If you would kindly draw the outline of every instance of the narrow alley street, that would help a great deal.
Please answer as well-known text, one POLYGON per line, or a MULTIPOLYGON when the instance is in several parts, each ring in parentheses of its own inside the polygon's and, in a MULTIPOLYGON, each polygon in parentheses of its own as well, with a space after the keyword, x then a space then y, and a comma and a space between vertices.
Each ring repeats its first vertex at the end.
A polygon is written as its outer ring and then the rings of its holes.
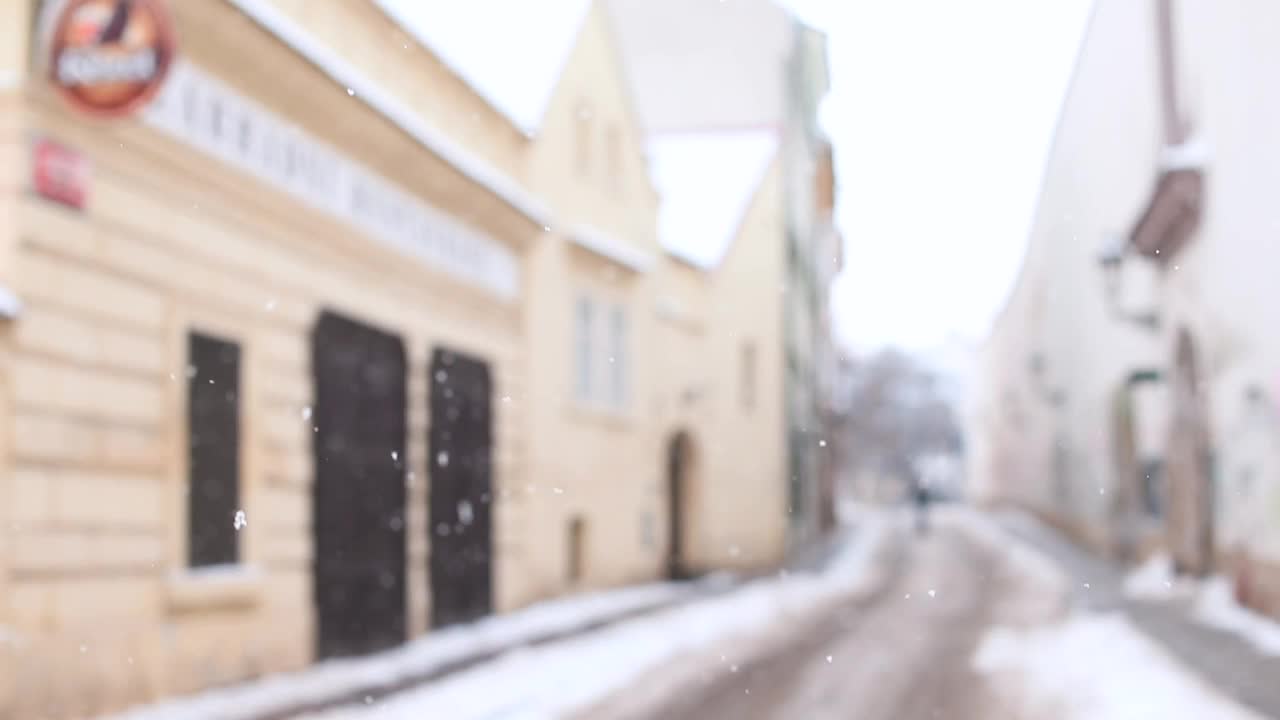
POLYGON ((886 559, 891 574, 870 596, 841 602, 805 623, 761 644, 750 659, 735 661, 742 651, 716 650, 688 663, 662 670, 646 682, 662 686, 671 673, 697 678, 657 707, 628 708, 628 704, 649 694, 643 682, 610 705, 594 709, 582 717, 741 718, 847 718, 921 720, 936 718, 1000 719, 1013 717, 970 663, 987 626, 1048 622, 1063 611, 1063 587, 1045 579, 984 537, 953 521, 944 522, 924 537, 914 537, 898 528, 886 559))
MULTIPOLYGON (((995 514, 952 505, 935 511, 928 534, 916 534, 910 517, 899 510, 858 509, 820 567, 799 565, 773 575, 753 578, 713 577, 694 583, 671 583, 565 599, 424 638, 403 650, 357 662, 328 664, 271 682, 224 690, 123 716, 133 720, 218 717, 233 720, 297 717, 328 720, 390 720, 447 717, 453 720, 645 720, 843 718, 866 720, 1253 720, 1275 716, 1269 699, 1229 682, 1179 650, 1178 636, 1206 632, 1189 616, 1175 616, 1176 607, 1130 597, 1119 573, 1108 572, 1027 515, 995 514), (1186 627, 1173 637, 1148 621, 1151 612, 1186 627)), ((1248 657, 1238 652, 1233 668, 1250 673, 1248 657)))

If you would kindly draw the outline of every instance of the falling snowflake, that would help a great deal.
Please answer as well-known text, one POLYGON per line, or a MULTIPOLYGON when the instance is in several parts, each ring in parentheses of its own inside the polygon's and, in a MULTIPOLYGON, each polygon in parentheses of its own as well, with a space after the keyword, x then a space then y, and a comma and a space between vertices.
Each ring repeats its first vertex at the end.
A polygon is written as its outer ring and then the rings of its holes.
POLYGON ((273 298, 268 299, 263 308, 268 312, 272 312, 276 307, 277 301, 273 298))
POLYGON ((936 591, 932 589, 931 588, 928 592, 928 593, 931 598, 936 597, 936 591))
POLYGON ((353 96, 355 95, 355 91, 353 89, 348 87, 346 91, 349 96, 353 96))
POLYGON ((237 510, 234 516, 233 526, 235 530, 239 531, 243 529, 247 526, 247 518, 245 512, 242 510, 237 510))
POLYGON ((449 463, 449 455, 447 451, 440 451, 437 455, 436 462, 439 467, 447 467, 449 463))
POLYGON ((398 461, 399 457, 398 452, 393 450, 390 454, 392 460, 394 461, 398 461))
POLYGON ((831 665, 834 656, 828 655, 826 657, 826 662, 831 665))
POLYGON ((303 421, 308 421, 311 419, 313 412, 312 407, 308 405, 303 407, 300 412, 303 421))
POLYGON ((821 447, 825 447, 826 445, 826 441, 824 440, 820 440, 819 442, 819 446, 821 447))

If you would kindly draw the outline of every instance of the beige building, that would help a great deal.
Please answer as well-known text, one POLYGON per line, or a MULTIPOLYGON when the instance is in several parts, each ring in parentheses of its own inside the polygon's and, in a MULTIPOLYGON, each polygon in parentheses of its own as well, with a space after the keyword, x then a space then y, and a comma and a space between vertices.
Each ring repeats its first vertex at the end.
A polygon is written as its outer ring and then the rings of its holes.
POLYGON ((1061 117, 1021 278, 987 345, 972 476, 987 496, 1030 504, 1102 547, 1126 554, 1157 542, 1171 552, 1180 570, 1195 573, 1224 570, 1234 576, 1241 599, 1272 614, 1280 613, 1280 529, 1275 376, 1280 344, 1268 311, 1274 304, 1275 221, 1263 189, 1280 166, 1269 142, 1280 97, 1263 82, 1280 60, 1269 38, 1280 18, 1268 4, 1155 1, 1141 3, 1097 2, 1061 117))
POLYGON ((389 647, 436 627, 513 609, 551 595, 725 567, 768 567, 784 550, 781 303, 761 280, 784 272, 776 154, 767 136, 748 187, 736 190, 714 261, 700 267, 672 254, 659 208, 690 196, 657 193, 610 23, 599 4, 584 3, 563 46, 542 66, 546 93, 520 118, 387 3, 232 0, 193 2, 80 0, 0 5, 0 144, 9 160, 0 171, 0 657, 0 716, 75 717, 389 647))
MULTIPOLYGON (((783 501, 788 518, 788 545, 798 549, 816 540, 834 521, 834 461, 828 448, 836 356, 830 325, 829 288, 841 264, 841 238, 834 224, 835 182, 831 144, 818 125, 818 110, 829 89, 825 35, 800 23, 772 0, 609 0, 626 64, 633 79, 640 115, 655 147, 674 142, 714 156, 717 146, 745 141, 744 157, 750 157, 750 137, 757 134, 775 137, 779 177, 776 187, 766 183, 759 191, 778 194, 782 207, 783 267, 777 288, 784 304, 780 337, 782 362, 787 463, 780 469, 788 488, 783 501)), ((710 183, 723 189, 728 183, 717 176, 710 183)))

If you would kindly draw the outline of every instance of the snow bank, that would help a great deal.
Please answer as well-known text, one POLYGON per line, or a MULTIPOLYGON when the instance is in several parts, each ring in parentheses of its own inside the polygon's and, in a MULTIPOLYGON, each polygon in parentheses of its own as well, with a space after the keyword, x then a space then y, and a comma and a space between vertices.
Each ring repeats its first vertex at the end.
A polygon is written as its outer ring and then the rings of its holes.
POLYGON ((566 717, 583 711, 637 681, 644 674, 687 653, 699 652, 805 616, 826 602, 875 587, 877 559, 888 539, 891 525, 883 516, 863 515, 854 541, 846 544, 823 573, 791 575, 757 580, 731 593, 697 601, 615 625, 587 635, 548 645, 518 650, 489 663, 371 705, 336 709, 314 717, 329 720, 366 718, 411 719, 446 717, 456 720, 475 718, 514 720, 566 717))
POLYGON ((1176 577, 1171 559, 1167 554, 1157 553, 1127 575, 1124 581, 1124 592, 1126 596, 1135 599, 1161 601, 1188 598, 1196 592, 1196 584, 1189 579, 1176 577))
POLYGON ((1190 601, 1192 618, 1201 624, 1239 636, 1263 654, 1280 657, 1280 623, 1242 606, 1237 602, 1230 582, 1227 578, 1217 577, 1204 581, 1175 576, 1170 558, 1163 554, 1158 554, 1128 575, 1125 581, 1125 594, 1131 598, 1150 601, 1190 601))
POLYGON ((1280 623, 1241 606, 1236 600, 1230 582, 1224 578, 1218 577, 1203 584, 1195 601, 1193 613, 1197 620, 1204 624, 1236 635, 1246 640, 1260 652, 1272 656, 1280 657, 1280 623))
POLYGON ((1180 667, 1119 615, 1079 615, 1065 622, 1030 630, 993 629, 984 637, 972 661, 975 669, 992 677, 1007 703, 1025 717, 1060 717, 1066 720, 1205 720, 1262 720, 1218 695, 1197 678, 1180 667))
POLYGON ((695 592, 697 587, 663 583, 572 597, 536 605, 516 613, 488 618, 477 623, 432 632, 398 649, 363 658, 326 661, 299 672, 268 677, 258 682, 221 689, 140 708, 115 716, 119 720, 232 720, 276 714, 327 698, 340 699, 416 677, 422 677, 468 659, 483 656, 621 616, 660 606, 695 592))

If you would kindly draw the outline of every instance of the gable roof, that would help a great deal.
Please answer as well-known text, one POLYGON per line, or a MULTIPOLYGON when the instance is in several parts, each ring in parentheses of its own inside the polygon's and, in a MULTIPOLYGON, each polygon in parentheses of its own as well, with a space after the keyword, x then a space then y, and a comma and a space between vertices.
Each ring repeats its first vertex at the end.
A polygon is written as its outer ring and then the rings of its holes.
POLYGON ((732 243, 759 187, 778 150, 779 140, 774 129, 753 129, 672 133, 653 136, 649 141, 650 173, 660 197, 658 232, 660 242, 667 252, 700 269, 709 270, 720 264, 732 243))
POLYGON ((528 137, 537 134, 565 65, 593 4, 592 0, 433 0, 373 0, 386 13, 451 68, 468 85, 528 137))

